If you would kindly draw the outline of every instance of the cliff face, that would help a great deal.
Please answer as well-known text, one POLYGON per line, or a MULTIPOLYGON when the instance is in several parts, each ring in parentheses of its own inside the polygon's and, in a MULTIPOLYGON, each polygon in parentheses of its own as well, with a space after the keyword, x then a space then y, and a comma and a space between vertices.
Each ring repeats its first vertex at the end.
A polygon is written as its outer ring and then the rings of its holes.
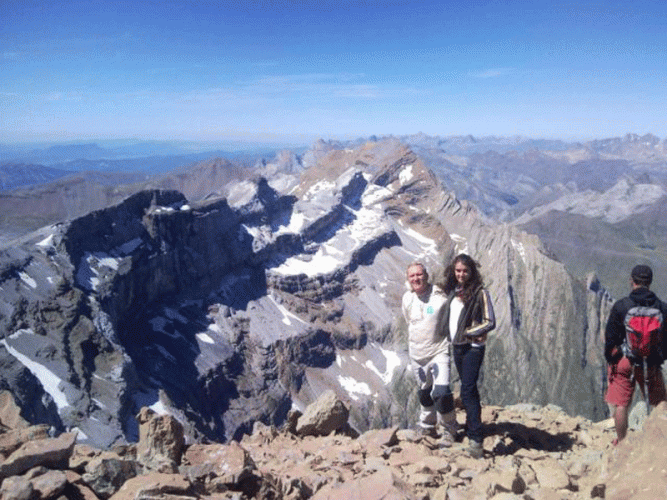
POLYGON ((142 405, 177 416, 190 440, 229 440, 250 431, 255 421, 280 425, 291 407, 303 408, 325 389, 332 388, 351 405, 352 424, 361 430, 373 426, 410 423, 416 403, 406 368, 405 335, 399 308, 407 263, 423 260, 435 277, 456 252, 466 251, 479 260, 496 309, 499 324, 488 346, 483 387, 486 401, 503 404, 520 402, 551 403, 593 419, 604 417, 601 327, 610 301, 595 279, 575 279, 547 254, 537 239, 508 226, 485 224, 474 208, 450 194, 411 150, 396 141, 383 141, 345 150, 320 147, 305 171, 276 172, 276 178, 239 183, 228 196, 190 203, 178 191, 143 191, 110 208, 40 230, 0 254, 0 387, 12 390, 28 421, 81 430, 85 440, 102 447, 138 437, 134 416, 142 405))

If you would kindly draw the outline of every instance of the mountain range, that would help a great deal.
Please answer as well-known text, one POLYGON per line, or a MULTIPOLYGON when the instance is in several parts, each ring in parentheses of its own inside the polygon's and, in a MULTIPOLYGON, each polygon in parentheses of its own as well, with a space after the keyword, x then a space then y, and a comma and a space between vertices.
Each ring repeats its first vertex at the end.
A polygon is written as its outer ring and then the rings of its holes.
MULTIPOLYGON (((640 261, 656 267, 656 276, 664 276, 667 271, 663 249, 666 236, 662 211, 665 184, 666 141, 652 135, 628 134, 622 137, 580 142, 538 140, 519 137, 476 137, 470 136, 436 137, 418 134, 410 136, 383 138, 405 143, 457 198, 473 203, 485 219, 493 223, 511 223, 539 236, 556 258, 562 261, 573 274, 583 277, 593 271, 615 298, 627 293, 627 277, 618 271, 640 261)), ((2 167, 8 186, 25 186, 0 192, 0 242, 50 223, 73 218, 115 203, 142 189, 160 187, 182 190, 190 200, 215 192, 225 196, 226 186, 205 178, 211 163, 230 164, 234 179, 250 178, 265 168, 309 168, 316 156, 328 149, 356 148, 364 144, 365 138, 352 141, 321 141, 308 149, 284 150, 259 157, 260 151, 219 156, 219 161, 204 152, 205 144, 124 143, 104 142, 94 150, 117 151, 129 158, 124 160, 79 160, 57 166, 72 173, 52 183, 42 167, 33 165, 16 168, 6 165, 2 167), (164 156, 182 151, 202 150, 200 156, 164 156), (130 155, 158 151, 162 156, 137 158, 130 155), (186 191, 189 183, 201 186, 194 192, 186 191), (177 173, 171 168, 180 164, 177 173)), ((659 295, 667 296, 665 280, 656 279, 655 287, 659 295)))
POLYGON ((329 388, 350 405, 350 422, 357 430, 413 423, 418 405, 414 382, 407 367, 406 328, 399 312, 407 264, 419 259, 437 276, 456 253, 468 252, 479 261, 496 309, 498 328, 489 342, 482 386, 485 402, 557 404, 567 412, 596 420, 605 418, 602 330, 612 299, 596 275, 574 276, 537 237, 508 222, 496 222, 478 206, 459 197, 414 147, 396 137, 345 144, 319 141, 303 154, 284 151, 246 171, 225 160, 211 161, 179 174, 149 180, 134 187, 109 187, 108 193, 123 199, 17 237, 0 251, 0 362, 4 365, 0 383, 13 393, 27 420, 63 429, 78 429, 85 442, 104 447, 137 439, 138 430, 132 417, 143 405, 177 417, 190 441, 238 439, 257 423, 282 425, 291 409, 302 409, 329 388))

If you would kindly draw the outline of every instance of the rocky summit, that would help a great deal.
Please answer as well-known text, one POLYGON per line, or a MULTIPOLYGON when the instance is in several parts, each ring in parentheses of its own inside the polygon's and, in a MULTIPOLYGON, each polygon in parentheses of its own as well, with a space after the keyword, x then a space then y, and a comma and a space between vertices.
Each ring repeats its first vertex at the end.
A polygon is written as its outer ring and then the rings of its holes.
POLYGON ((225 197, 214 194, 192 201, 173 189, 140 191, 116 205, 43 228, 0 250, 0 386, 12 392, 26 420, 62 431, 76 431, 78 442, 104 448, 138 441, 140 432, 135 417, 143 407, 178 418, 188 442, 240 440, 257 422, 282 427, 293 409, 302 411, 321 394, 330 389, 348 405, 350 426, 359 432, 396 425, 404 429, 413 423, 418 405, 413 378, 407 368, 406 327, 399 311, 408 263, 424 261, 437 281, 445 264, 458 252, 468 252, 479 261, 497 315, 497 328, 489 339, 481 388, 486 404, 556 404, 569 414, 600 421, 609 415, 602 397, 605 387, 602 330, 612 300, 594 275, 573 277, 536 238, 510 225, 488 223, 473 205, 458 199, 408 146, 396 140, 367 141, 352 148, 319 143, 300 159, 285 154, 263 168, 260 176, 227 186, 225 197))
POLYGON ((292 499, 425 500, 510 499, 535 500, 565 499, 652 500, 663 498, 667 487, 667 446, 667 403, 662 403, 652 411, 641 430, 633 431, 617 446, 612 445, 613 425, 609 420, 594 423, 582 417, 571 417, 555 406, 520 405, 483 407, 483 420, 487 430, 482 458, 471 458, 460 438, 451 447, 441 448, 437 439, 395 426, 355 434, 348 425, 345 404, 331 392, 326 392, 303 412, 293 412, 283 428, 256 423, 251 434, 227 443, 186 444, 183 427, 170 415, 159 415, 145 407, 136 417, 141 430, 139 443, 103 450, 76 443, 76 432, 50 437, 45 426, 31 426, 18 416, 19 409, 7 391, 0 394, 0 424, 0 497, 4 500, 85 500, 292 499))

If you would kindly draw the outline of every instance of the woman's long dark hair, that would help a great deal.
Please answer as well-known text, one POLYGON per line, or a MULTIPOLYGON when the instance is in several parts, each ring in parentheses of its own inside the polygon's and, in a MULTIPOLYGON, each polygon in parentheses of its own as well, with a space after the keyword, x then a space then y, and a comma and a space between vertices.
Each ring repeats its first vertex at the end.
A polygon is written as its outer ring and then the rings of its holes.
POLYGON ((459 285, 455 276, 455 265, 460 262, 466 266, 470 271, 470 277, 458 294, 461 300, 465 303, 472 299, 474 294, 479 288, 483 286, 483 281, 478 268, 481 267, 473 258, 468 255, 463 253, 456 256, 451 263, 447 267, 444 272, 444 281, 442 288, 447 295, 456 290, 459 285))

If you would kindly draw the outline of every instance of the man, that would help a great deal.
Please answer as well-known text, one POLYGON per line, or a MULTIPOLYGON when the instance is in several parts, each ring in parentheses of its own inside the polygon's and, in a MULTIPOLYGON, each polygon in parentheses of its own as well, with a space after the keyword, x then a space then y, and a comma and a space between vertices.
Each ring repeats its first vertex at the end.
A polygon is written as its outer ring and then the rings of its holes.
POLYGON ((419 426, 422 433, 435 437, 438 417, 444 427, 441 446, 451 446, 456 426, 453 397, 450 387, 450 338, 440 337, 436 328, 439 310, 447 300, 440 288, 433 286, 429 281, 428 272, 422 263, 416 262, 409 265, 407 269, 407 278, 410 290, 402 296, 402 311, 408 326, 408 339, 411 368, 418 382, 421 410, 419 418, 419 426))
POLYGON ((667 307, 650 289, 653 276, 651 268, 645 265, 637 265, 632 269, 630 282, 632 289, 630 295, 616 302, 613 306, 607 323, 605 335, 605 357, 608 363, 608 387, 605 400, 614 407, 614 420, 617 437, 614 444, 624 439, 627 433, 629 408, 632 401, 636 380, 643 392, 648 390, 648 401, 652 406, 666 399, 665 386, 661 370, 661 365, 667 354, 667 336, 665 325, 667 318, 667 307), (645 351, 641 355, 636 347, 630 345, 635 340, 628 341, 627 330, 636 331, 633 325, 637 325, 640 330, 655 332, 652 342, 647 342, 645 351), (644 361, 646 364, 647 384, 644 383, 644 361))

